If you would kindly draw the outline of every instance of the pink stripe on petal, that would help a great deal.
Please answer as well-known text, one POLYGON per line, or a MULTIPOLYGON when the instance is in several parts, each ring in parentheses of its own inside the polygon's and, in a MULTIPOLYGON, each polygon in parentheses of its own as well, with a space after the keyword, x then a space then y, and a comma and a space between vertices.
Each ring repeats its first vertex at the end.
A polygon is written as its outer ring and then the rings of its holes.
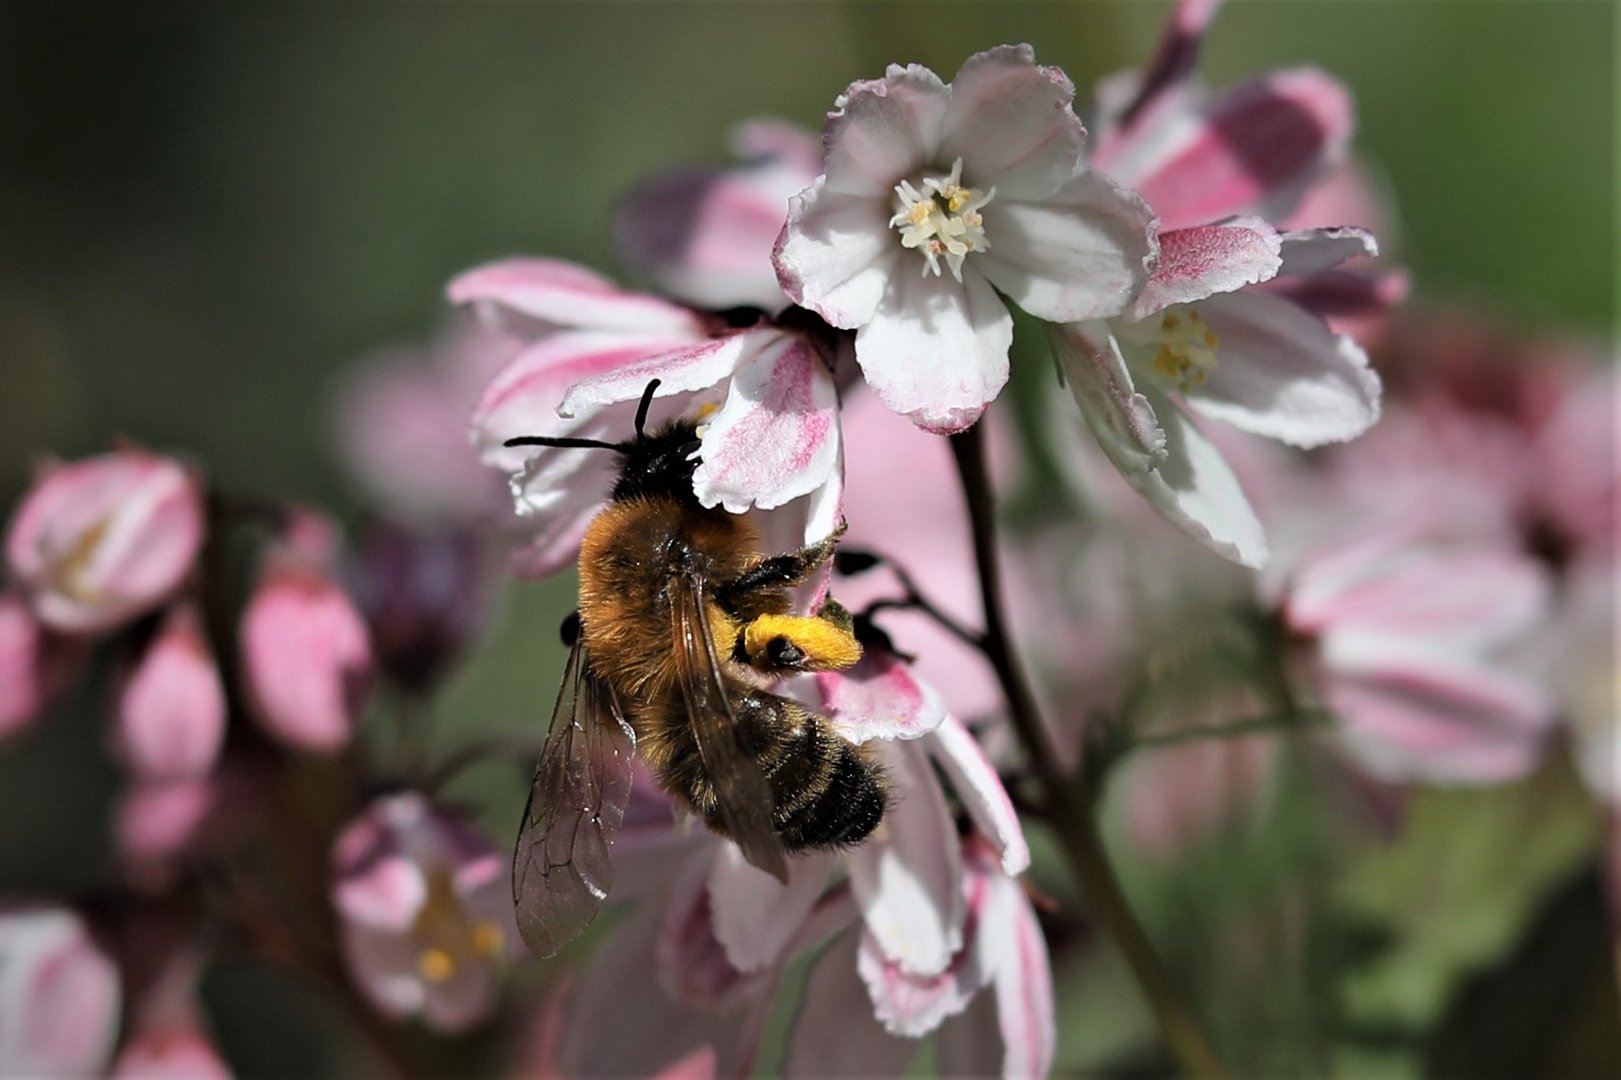
POLYGON ((1017 876, 1029 867, 1030 853, 1017 813, 997 772, 965 724, 955 717, 947 716, 926 744, 932 758, 943 770, 977 826, 998 854, 1002 872, 1017 876))
POLYGON ((1164 230, 1197 225, 1243 211, 1300 186, 1320 169, 1339 160, 1353 123, 1351 97, 1339 83, 1312 69, 1302 69, 1269 75, 1231 87, 1214 98, 1207 107, 1203 124, 1191 139, 1138 184, 1138 191, 1160 217, 1164 230))
POLYGON ((503 307, 555 327, 612 330, 626 332, 701 332, 702 323, 691 311, 647 295, 621 291, 608 280, 572 263, 545 259, 513 259, 481 266, 456 277, 446 289, 452 303, 503 307))
POLYGON ((824 706, 831 714, 837 732, 857 745, 871 740, 916 739, 934 730, 948 718, 943 701, 934 689, 917 678, 907 663, 880 648, 869 648, 855 667, 843 672, 820 672, 815 677, 824 706))
POLYGON ((1548 578, 1538 565, 1512 551, 1459 552, 1435 549, 1412 552, 1386 565, 1383 572, 1340 594, 1332 608, 1319 614, 1320 624, 1331 633, 1359 633, 1390 641, 1423 642, 1430 647, 1477 648, 1503 643, 1534 625, 1546 614, 1551 598, 1548 578))
POLYGON ((798 335, 781 336, 775 331, 758 331, 746 336, 753 339, 755 354, 743 360, 734 374, 725 405, 702 432, 701 462, 694 474, 694 490, 703 506, 719 504, 732 513, 743 513, 751 504, 769 510, 824 485, 838 457, 837 395, 833 379, 819 352, 798 335))
POLYGON ((1188 303, 1268 280, 1279 272, 1281 239, 1274 229, 1263 221, 1254 217, 1234 219, 1221 224, 1181 229, 1159 233, 1159 261, 1133 307, 1132 315, 1139 320, 1173 304, 1188 303))

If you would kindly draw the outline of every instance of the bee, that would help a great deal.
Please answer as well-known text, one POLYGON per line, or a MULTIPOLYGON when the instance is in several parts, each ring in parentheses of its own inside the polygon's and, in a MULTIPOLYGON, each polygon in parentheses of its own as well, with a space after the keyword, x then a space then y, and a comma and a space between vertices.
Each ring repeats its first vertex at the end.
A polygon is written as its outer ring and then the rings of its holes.
POLYGON ((861 655, 849 614, 830 598, 811 616, 792 615, 790 589, 804 583, 832 557, 841 528, 823 541, 786 554, 764 555, 756 531, 743 517, 699 504, 692 489, 700 444, 697 422, 682 419, 648 435, 644 429, 657 379, 641 397, 631 443, 539 436, 510 440, 507 445, 597 448, 620 453, 623 463, 609 503, 591 522, 582 541, 578 617, 565 624, 565 641, 572 646, 515 848, 512 880, 518 927, 532 952, 550 956, 590 924, 612 884, 611 849, 630 795, 633 753, 640 753, 662 788, 718 834, 732 839, 751 864, 786 882, 786 853, 856 844, 878 827, 889 795, 879 768, 834 730, 828 718, 766 688, 785 674, 850 667, 861 655))

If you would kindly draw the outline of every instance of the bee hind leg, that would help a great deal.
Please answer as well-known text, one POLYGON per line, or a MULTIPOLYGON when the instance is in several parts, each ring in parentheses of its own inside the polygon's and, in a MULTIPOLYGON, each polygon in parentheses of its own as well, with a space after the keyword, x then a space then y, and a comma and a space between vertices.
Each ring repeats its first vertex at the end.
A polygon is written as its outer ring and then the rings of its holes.
POLYGON ((854 634, 851 614, 836 600, 829 597, 815 613, 808 616, 763 613, 745 625, 739 633, 736 651, 745 662, 768 675, 810 671, 839 670, 853 666, 860 658, 862 649, 854 634))

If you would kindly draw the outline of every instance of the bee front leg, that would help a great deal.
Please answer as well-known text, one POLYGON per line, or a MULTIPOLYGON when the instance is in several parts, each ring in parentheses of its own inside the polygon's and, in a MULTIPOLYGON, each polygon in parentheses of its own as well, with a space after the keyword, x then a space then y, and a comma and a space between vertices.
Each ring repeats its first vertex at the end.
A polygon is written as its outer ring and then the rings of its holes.
POLYGON ((842 519, 835 531, 823 540, 795 551, 765 558, 756 563, 734 580, 721 586, 719 592, 721 603, 735 611, 747 611, 749 595, 788 589, 802 584, 833 557, 838 542, 848 526, 842 519))

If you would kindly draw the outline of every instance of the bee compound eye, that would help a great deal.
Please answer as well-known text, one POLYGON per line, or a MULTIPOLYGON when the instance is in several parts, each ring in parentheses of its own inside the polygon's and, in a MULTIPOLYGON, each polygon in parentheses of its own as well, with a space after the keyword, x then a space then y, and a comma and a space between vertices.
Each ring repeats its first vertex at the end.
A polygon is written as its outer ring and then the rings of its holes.
POLYGON ((572 648, 579 638, 581 627, 581 619, 578 611, 571 611, 562 621, 559 628, 560 637, 564 646, 572 648))

